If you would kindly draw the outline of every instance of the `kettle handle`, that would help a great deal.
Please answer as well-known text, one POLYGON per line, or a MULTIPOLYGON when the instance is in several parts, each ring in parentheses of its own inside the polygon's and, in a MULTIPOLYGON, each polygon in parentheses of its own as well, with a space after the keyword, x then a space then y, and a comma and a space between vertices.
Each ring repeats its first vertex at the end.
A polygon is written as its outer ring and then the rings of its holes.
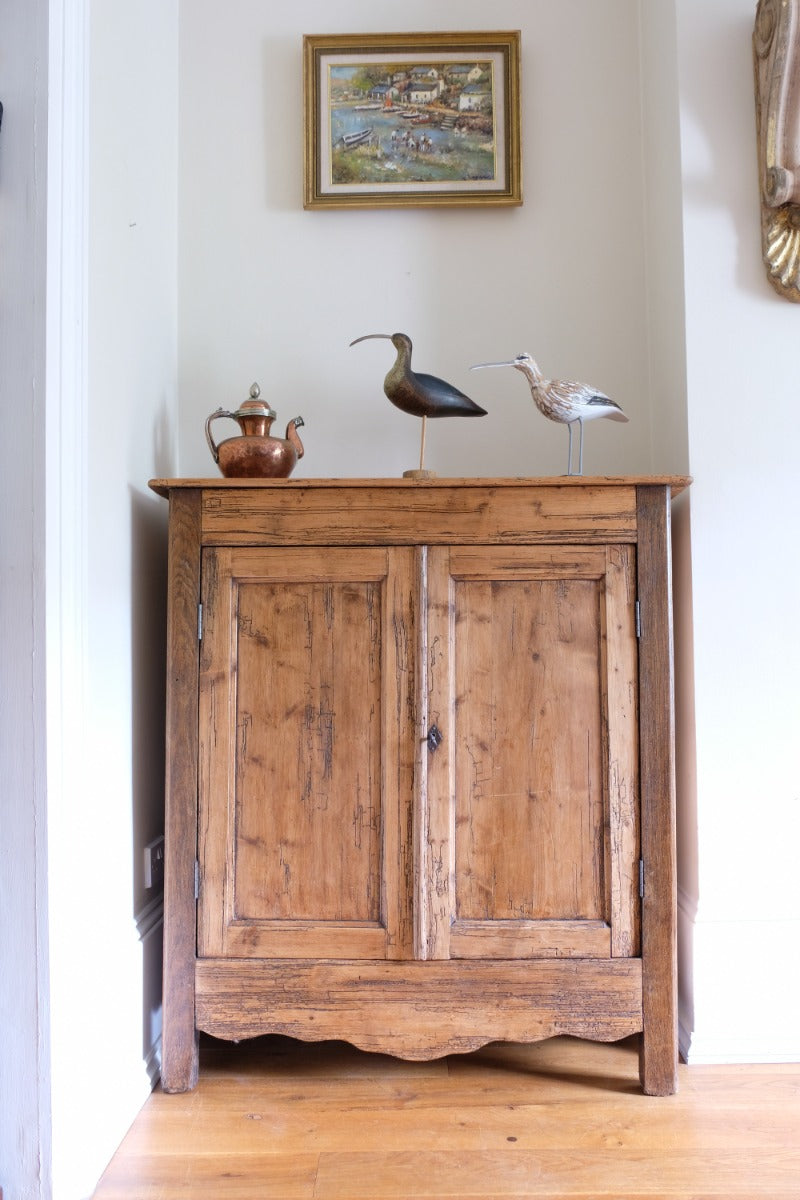
POLYGON ((215 463, 219 464, 219 457, 218 446, 214 441, 211 432, 211 423, 217 419, 223 417, 235 419, 234 414, 220 407, 208 417, 205 423, 205 434, 208 445, 215 463))

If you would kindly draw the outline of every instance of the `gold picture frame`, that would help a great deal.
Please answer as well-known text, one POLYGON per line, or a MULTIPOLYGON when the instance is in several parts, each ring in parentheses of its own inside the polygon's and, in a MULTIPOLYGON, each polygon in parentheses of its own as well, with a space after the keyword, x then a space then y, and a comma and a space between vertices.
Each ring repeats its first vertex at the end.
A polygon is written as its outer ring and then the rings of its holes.
POLYGON ((514 205, 522 204, 520 133, 520 36, 519 31, 384 34, 312 35, 304 36, 304 207, 308 209, 370 207, 514 205))

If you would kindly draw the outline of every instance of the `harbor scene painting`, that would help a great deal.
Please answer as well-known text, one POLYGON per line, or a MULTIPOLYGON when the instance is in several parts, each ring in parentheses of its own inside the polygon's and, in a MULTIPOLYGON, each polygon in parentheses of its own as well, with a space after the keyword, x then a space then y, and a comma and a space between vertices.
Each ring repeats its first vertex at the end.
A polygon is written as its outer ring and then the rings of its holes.
POLYGON ((306 207, 385 203, 520 203, 517 34, 496 34, 486 43, 476 34, 468 45, 459 45, 466 35, 407 35, 419 45, 387 35, 382 44, 379 35, 354 35, 364 48, 353 47, 353 38, 306 38, 306 207))
POLYGON ((496 176, 496 148, 494 124, 494 86, 492 62, 467 63, 401 63, 330 67, 329 87, 331 184, 417 183, 494 181, 496 176))

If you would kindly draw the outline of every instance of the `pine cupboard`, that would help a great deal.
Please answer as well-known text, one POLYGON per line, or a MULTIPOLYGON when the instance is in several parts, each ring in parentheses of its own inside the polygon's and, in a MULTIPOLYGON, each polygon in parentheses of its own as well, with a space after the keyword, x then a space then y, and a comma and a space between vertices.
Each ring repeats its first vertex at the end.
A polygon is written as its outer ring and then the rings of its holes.
POLYGON ((670 1094, 676 1087, 675 847, 669 500, 689 482, 679 477, 570 479, 379 480, 153 480, 150 485, 169 500, 165 939, 162 1081, 166 1091, 185 1091, 197 1082, 199 1031, 234 1040, 274 1032, 309 1040, 335 1039, 416 1060, 473 1049, 492 1040, 530 1041, 562 1033, 606 1041, 641 1032, 641 1083, 646 1094, 670 1094))

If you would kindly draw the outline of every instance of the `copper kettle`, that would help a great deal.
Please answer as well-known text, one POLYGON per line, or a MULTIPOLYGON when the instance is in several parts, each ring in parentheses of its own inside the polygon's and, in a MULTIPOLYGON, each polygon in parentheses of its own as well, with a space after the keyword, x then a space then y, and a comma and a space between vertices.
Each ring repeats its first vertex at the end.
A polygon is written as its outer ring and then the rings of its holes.
POLYGON ((270 428, 277 414, 260 396, 260 386, 255 382, 250 389, 249 397, 236 412, 232 412, 219 408, 206 419, 205 434, 212 455, 224 477, 288 477, 299 459, 303 457, 304 448, 296 430, 304 425, 303 417, 298 416, 288 423, 285 439, 270 436, 270 428), (211 422, 223 417, 237 421, 242 435, 229 438, 216 444, 211 433, 211 422))

